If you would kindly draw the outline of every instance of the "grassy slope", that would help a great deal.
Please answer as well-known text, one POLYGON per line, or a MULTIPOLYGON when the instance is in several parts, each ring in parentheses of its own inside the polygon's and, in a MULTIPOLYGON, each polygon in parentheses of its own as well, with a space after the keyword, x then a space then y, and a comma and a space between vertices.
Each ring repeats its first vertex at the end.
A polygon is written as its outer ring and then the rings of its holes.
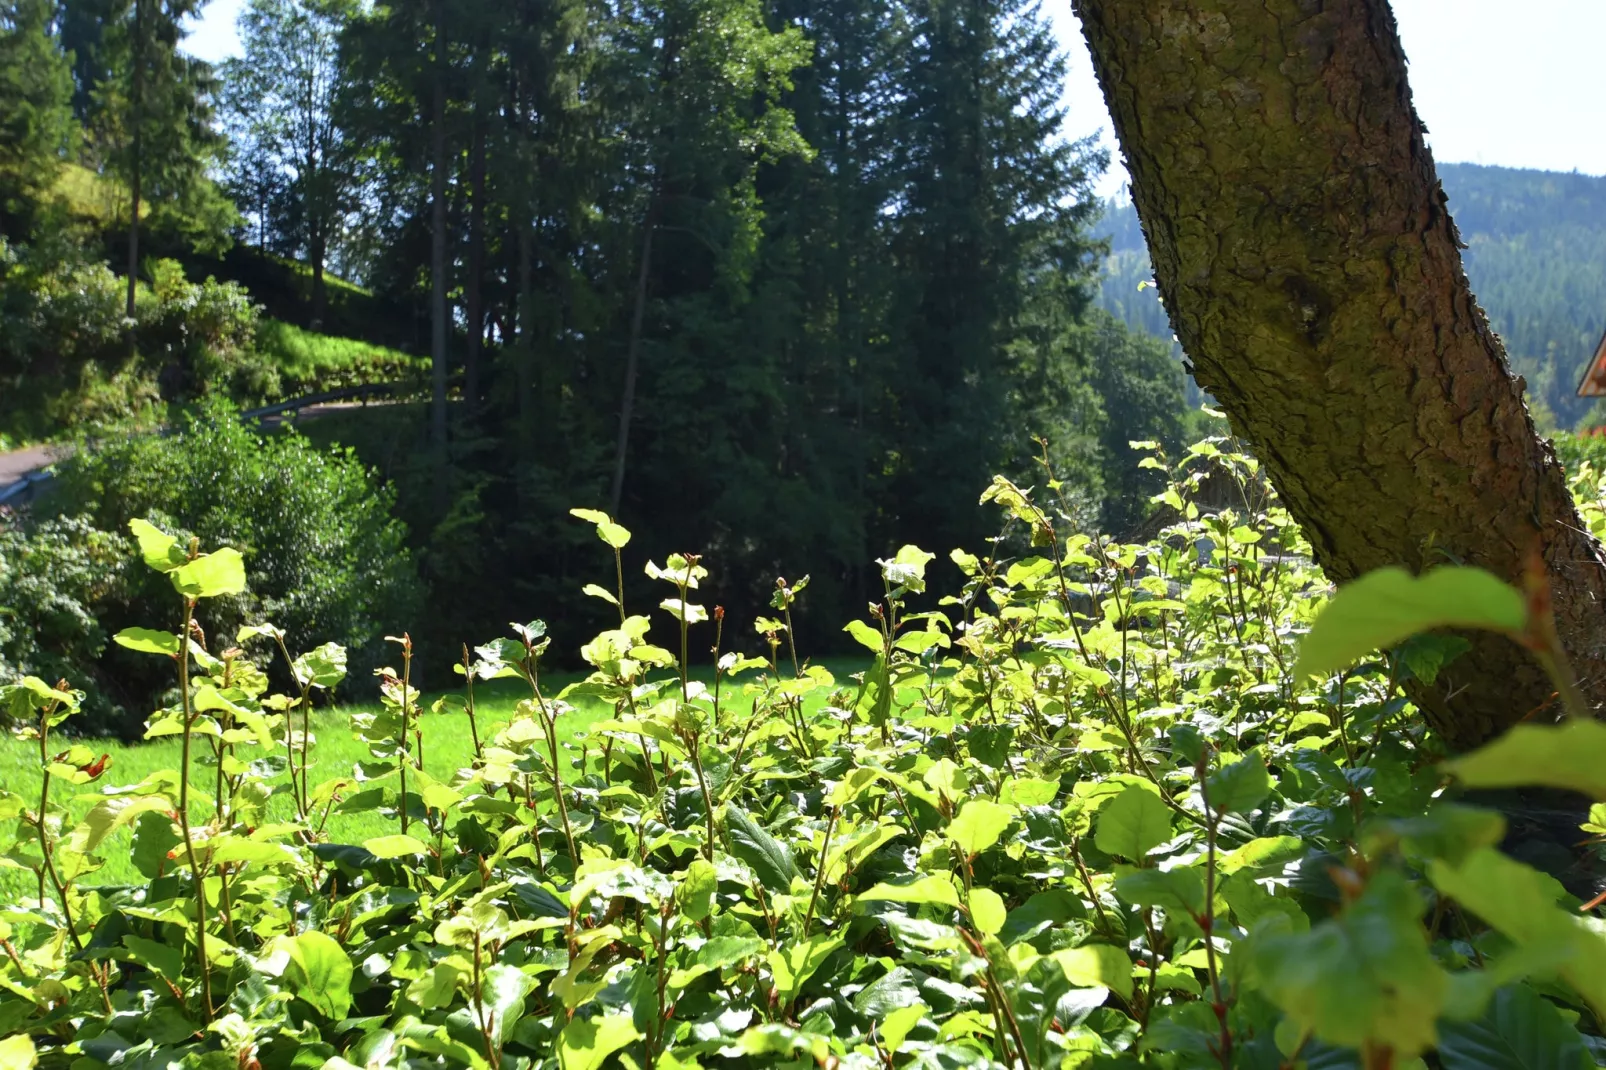
MULTIPOLYGON (((180 767, 181 743, 177 736, 146 743, 124 743, 113 740, 89 740, 85 743, 112 756, 108 770, 99 782, 85 786, 77 796, 57 785, 51 791, 56 801, 72 798, 70 806, 75 822, 101 797, 97 789, 138 783, 153 772, 180 767)), ((349 774, 357 761, 370 760, 366 748, 350 730, 350 715, 366 708, 359 706, 318 711, 313 718, 314 752, 311 783, 349 774)), ((463 714, 423 713, 424 770, 439 780, 451 781, 456 771, 469 765, 473 754, 471 734, 463 714)), ((36 744, 11 737, 0 737, 0 786, 37 805, 41 782, 36 744)), ((477 726, 483 742, 514 718, 517 702, 528 693, 502 682, 476 688, 477 726)), ((367 839, 399 831, 396 821, 374 811, 332 814, 325 833, 330 842, 359 844, 367 839)), ((130 859, 130 832, 126 828, 110 836, 99 852, 106 865, 82 882, 86 884, 144 883, 130 859)), ((612 708, 594 704, 579 705, 559 721, 559 742, 571 741, 595 721, 612 716, 612 708)), ((0 867, 0 905, 38 894, 31 871, 0 867)), ((203 823, 210 812, 212 767, 196 765, 192 772, 192 820, 203 823)), ((726 712, 751 710, 751 699, 743 698, 740 682, 726 685, 720 708, 726 712)), ((272 818, 294 820, 294 811, 282 776, 269 810, 272 818)), ((828 663, 840 687, 853 685, 849 676, 866 668, 855 660, 828 663)), ((805 703, 811 709, 825 702, 827 695, 817 691, 805 703)), ((578 677, 568 676, 547 681, 553 689, 578 677)), ((211 753, 204 739, 196 741, 195 754, 211 753)), ((426 695, 423 706, 426 710, 436 695, 426 695)), ((707 671, 693 674, 711 683, 707 671)))
POLYGON ((428 368, 428 359, 413 356, 392 348, 364 341, 315 332, 271 317, 264 317, 258 327, 256 343, 259 351, 272 359, 281 371, 298 380, 315 379, 331 372, 354 371, 364 366, 428 368))

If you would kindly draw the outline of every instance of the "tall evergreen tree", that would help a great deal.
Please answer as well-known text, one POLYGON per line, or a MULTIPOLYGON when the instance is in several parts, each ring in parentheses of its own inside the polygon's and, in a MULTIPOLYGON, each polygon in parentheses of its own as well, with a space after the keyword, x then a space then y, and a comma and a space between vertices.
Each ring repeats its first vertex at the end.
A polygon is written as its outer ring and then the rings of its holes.
POLYGON ((1012 400, 1023 385, 1012 381, 1009 354, 1031 302, 1051 295, 1075 314, 1085 307, 1097 249, 1086 237, 1086 225, 1098 209, 1090 187, 1104 160, 1087 144, 1065 140, 1060 99, 1066 64, 1037 5, 1019 0, 910 0, 911 42, 903 71, 894 246, 900 283, 896 324, 900 389, 893 413, 904 448, 884 490, 900 506, 900 530, 924 532, 941 545, 961 545, 980 538, 979 517, 955 512, 948 503, 957 489, 983 485, 993 472, 1030 462, 1008 446, 1007 429, 1026 419, 1031 409, 1012 400))
POLYGON ((19 228, 33 214, 32 207, 42 201, 69 147, 74 125, 70 104, 72 87, 69 64, 52 34, 53 0, 0 0, 0 235, 19 228))

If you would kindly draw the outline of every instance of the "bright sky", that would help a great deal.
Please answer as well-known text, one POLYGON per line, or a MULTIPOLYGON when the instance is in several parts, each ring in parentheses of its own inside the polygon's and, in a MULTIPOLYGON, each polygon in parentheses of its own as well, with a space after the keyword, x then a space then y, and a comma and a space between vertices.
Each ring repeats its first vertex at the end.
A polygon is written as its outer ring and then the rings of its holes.
MULTIPOLYGON (((1410 67, 1410 80, 1416 107, 1428 130, 1436 160, 1606 174, 1606 96, 1599 88, 1600 46, 1606 39, 1606 0, 1392 0, 1410 67)), ((1077 136, 1099 132, 1113 148, 1113 134, 1069 0, 1043 0, 1044 8, 1057 27, 1071 66, 1066 95, 1070 133, 1077 136)), ((186 44, 200 58, 216 61, 239 51, 233 24, 244 0, 211 0, 186 44)), ((1107 195, 1121 188, 1125 174, 1117 162, 1099 190, 1107 195)))

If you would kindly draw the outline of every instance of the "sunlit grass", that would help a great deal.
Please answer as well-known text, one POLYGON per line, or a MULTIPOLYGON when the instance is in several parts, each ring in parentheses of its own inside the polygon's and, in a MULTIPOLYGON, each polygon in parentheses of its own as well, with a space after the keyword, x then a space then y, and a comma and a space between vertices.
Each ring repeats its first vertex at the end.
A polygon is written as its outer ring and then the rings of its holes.
MULTIPOLYGON (((82 742, 111 757, 101 780, 73 791, 57 782, 52 790, 52 804, 67 803, 73 824, 82 818, 109 787, 137 784, 155 772, 181 766, 182 743, 177 736, 146 742, 90 739, 82 742)), ((312 716, 313 749, 311 784, 350 774, 357 762, 373 760, 352 727, 352 715, 376 707, 359 705, 316 710, 312 716)), ((427 712, 438 694, 426 694, 421 702, 423 739, 422 768, 435 779, 449 782, 473 761, 473 732, 462 712, 427 712)), ((37 806, 41 780, 37 742, 0 737, 0 789, 20 795, 30 810, 37 806)), ((529 696, 528 690, 510 680, 476 687, 476 725, 481 741, 487 741, 516 716, 519 701, 529 696)), ((359 844, 364 840, 398 831, 395 818, 375 810, 343 812, 330 813, 323 833, 329 842, 359 844)), ((104 866, 79 882, 84 885, 144 883, 131 859, 131 832, 126 828, 111 835, 99 850, 104 866)), ((594 702, 579 702, 558 721, 559 742, 579 749, 577 738, 595 721, 614 716, 613 708, 594 702)), ((203 824, 211 815, 215 766, 196 761, 191 763, 192 820, 203 824)), ((8 867, 0 860, 0 905, 38 894, 32 871, 8 867)), ((267 816, 274 821, 293 820, 296 814, 285 775, 276 778, 267 816)), ((752 711, 753 697, 743 694, 743 683, 753 680, 750 673, 741 681, 725 683, 721 709, 739 715, 752 711)), ((854 686, 849 674, 864 670, 864 665, 852 660, 829 663, 839 686, 854 686)), ((554 693, 579 677, 566 673, 542 682, 554 693)), ((206 759, 212 753, 208 740, 196 736, 192 753, 206 759)), ((828 695, 816 690, 804 704, 810 711, 824 703, 828 695)), ((241 748, 242 759, 261 756, 260 748, 241 748)), ((711 670, 699 669, 692 676, 711 684, 711 670)), ((578 775, 566 767, 565 776, 578 775)))
POLYGON ((318 333, 266 316, 257 327, 256 346, 259 351, 272 359, 281 370, 297 378, 310 379, 322 373, 357 367, 364 364, 380 363, 397 366, 412 364, 427 365, 427 360, 369 342, 318 333))

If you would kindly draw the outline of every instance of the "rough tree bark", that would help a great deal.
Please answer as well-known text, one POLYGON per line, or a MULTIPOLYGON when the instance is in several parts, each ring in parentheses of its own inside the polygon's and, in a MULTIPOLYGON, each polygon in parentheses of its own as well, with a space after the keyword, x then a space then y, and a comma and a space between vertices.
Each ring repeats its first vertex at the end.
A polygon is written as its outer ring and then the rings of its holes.
MULTIPOLYGON (((1457 560, 1516 581, 1530 552, 1538 547, 1549 571, 1559 632, 1593 706, 1606 705, 1606 558, 1582 528, 1553 452, 1537 435, 1499 342, 1476 304, 1463 272, 1458 239, 1408 89, 1405 59, 1387 0, 1074 0, 1123 151, 1161 294, 1197 378, 1256 452, 1330 578, 1343 582, 1373 568, 1397 563, 1417 570, 1457 560)), ((1533 659, 1504 638, 1485 635, 1417 700, 1434 731, 1452 748, 1470 748, 1550 701, 1551 688, 1533 659)))

